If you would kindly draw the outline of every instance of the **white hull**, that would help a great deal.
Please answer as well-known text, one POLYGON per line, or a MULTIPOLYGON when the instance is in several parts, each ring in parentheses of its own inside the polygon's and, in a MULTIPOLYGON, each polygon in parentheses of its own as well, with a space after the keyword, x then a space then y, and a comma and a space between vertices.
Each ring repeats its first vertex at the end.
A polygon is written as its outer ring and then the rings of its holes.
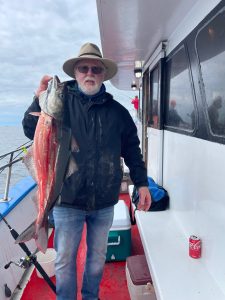
MULTIPOLYGON (((0 224, 0 238, 1 242, 0 253, 0 299, 3 300, 10 299, 5 296, 5 290, 4 285, 7 284, 11 291, 13 293, 20 281, 25 271, 25 269, 19 267, 12 263, 7 270, 3 267, 11 261, 18 262, 22 257, 26 257, 26 255, 22 249, 17 245, 15 243, 14 239, 5 223, 1 219, 0 224)), ((35 219, 37 215, 37 209, 32 199, 35 193, 35 188, 11 210, 5 217, 5 218, 11 227, 16 230, 19 234, 32 223, 35 219)), ((31 252, 33 252, 37 249, 34 241, 31 241, 26 244, 31 252)), ((25 192, 23 191, 17 190, 17 194, 25 192)), ((1 205, 7 205, 5 204, 0 204, 1 205)))

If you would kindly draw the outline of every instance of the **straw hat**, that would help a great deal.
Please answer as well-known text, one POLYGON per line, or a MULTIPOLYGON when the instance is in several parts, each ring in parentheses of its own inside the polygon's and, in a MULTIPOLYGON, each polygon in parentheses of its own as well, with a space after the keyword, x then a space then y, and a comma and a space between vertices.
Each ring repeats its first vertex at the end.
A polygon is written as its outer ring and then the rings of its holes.
POLYGON ((74 78, 74 70, 75 64, 83 59, 94 59, 102 62, 104 65, 106 69, 106 73, 104 81, 111 79, 116 73, 117 71, 117 67, 116 63, 109 59, 103 58, 99 48, 94 44, 90 43, 85 43, 81 48, 78 57, 73 58, 66 61, 63 65, 63 69, 66 74, 73 78, 74 78))

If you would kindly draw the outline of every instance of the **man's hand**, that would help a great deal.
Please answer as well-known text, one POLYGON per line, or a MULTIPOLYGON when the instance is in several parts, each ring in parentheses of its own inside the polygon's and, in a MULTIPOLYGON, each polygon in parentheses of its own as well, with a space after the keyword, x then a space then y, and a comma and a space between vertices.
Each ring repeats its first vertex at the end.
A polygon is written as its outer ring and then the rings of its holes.
POLYGON ((46 90, 48 86, 48 82, 54 77, 48 76, 50 75, 47 75, 43 76, 43 77, 40 82, 40 84, 35 94, 36 94, 37 97, 39 97, 40 93, 46 90))
POLYGON ((139 196, 139 200, 138 207, 137 205, 138 210, 148 211, 151 205, 152 200, 151 199, 151 195, 149 191, 148 187, 144 186, 145 187, 140 187, 138 190, 139 196))

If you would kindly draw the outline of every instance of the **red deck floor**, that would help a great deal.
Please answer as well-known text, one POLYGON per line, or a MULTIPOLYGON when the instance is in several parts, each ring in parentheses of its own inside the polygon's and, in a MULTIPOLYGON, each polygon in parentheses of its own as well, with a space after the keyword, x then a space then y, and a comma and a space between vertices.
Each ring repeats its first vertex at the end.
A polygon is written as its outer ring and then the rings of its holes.
MULTIPOLYGON (((109 262, 111 263, 106 263, 104 271, 103 277, 100 288, 100 296, 99 294, 101 300, 109 300, 113 299, 120 300, 130 300, 129 293, 127 287, 126 277, 125 272, 125 262, 109 262)), ((34 271, 29 282, 26 287, 23 294, 21 300, 52 300, 56 299, 55 295, 44 280, 36 276, 36 271, 34 271)), ((82 279, 82 272, 83 270, 86 251, 85 236, 84 232, 82 239, 78 255, 77 263, 78 271, 78 290, 80 291, 81 287, 82 279)), ((132 255, 144 253, 140 238, 136 225, 131 227, 132 241, 132 255)), ((129 203, 129 196, 126 194, 121 194, 120 199, 124 199, 128 205, 129 203)), ((53 233, 49 241, 49 247, 53 247, 53 233)), ((82 299, 79 291, 78 296, 78 300, 82 299)), ((55 277, 52 278, 55 284, 55 277)))

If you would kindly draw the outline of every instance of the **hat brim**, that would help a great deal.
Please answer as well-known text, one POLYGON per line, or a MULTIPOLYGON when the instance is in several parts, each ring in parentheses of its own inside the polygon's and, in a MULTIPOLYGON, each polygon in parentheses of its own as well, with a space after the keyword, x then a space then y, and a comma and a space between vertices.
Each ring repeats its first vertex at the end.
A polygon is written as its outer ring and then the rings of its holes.
POLYGON ((74 69, 75 65, 78 61, 85 60, 96 60, 102 62, 106 69, 106 73, 104 81, 111 79, 117 72, 117 67, 116 63, 109 59, 101 58, 91 55, 90 56, 86 55, 85 56, 76 58, 73 58, 66 61, 63 65, 63 69, 66 74, 73 78, 75 78, 74 69))

